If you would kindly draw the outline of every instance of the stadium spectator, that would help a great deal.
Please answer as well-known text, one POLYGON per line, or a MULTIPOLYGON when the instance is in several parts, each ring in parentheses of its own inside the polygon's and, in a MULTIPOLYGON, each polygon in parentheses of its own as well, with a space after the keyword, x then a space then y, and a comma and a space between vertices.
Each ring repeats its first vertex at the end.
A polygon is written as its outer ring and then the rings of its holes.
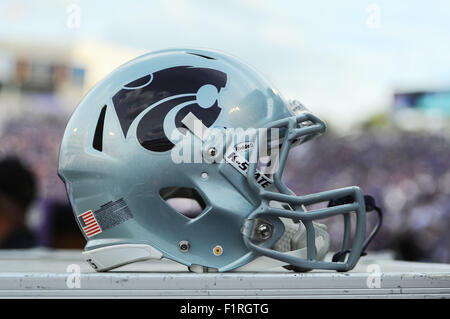
POLYGON ((34 174, 29 169, 24 166, 18 158, 14 157, 6 157, 0 161, 0 249, 14 249, 31 248, 36 246, 37 242, 33 234, 26 225, 26 215, 29 207, 35 198, 36 192, 36 183, 34 174))

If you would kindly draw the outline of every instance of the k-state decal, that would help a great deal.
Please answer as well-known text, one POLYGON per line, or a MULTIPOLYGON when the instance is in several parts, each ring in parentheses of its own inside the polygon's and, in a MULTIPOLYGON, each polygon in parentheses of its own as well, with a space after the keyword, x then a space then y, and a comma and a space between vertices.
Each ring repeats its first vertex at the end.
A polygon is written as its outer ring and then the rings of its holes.
POLYGON ((135 80, 127 84, 113 96, 112 100, 125 138, 133 122, 142 112, 156 103, 159 103, 152 108, 141 118, 136 130, 136 135, 141 145, 150 151, 163 152, 171 150, 174 146, 164 131, 164 121, 169 112, 180 104, 186 104, 176 114, 174 119, 176 128, 184 127, 181 120, 191 111, 206 127, 210 127, 217 119, 221 111, 217 99, 208 107, 203 107, 197 104, 197 93, 202 86, 209 85, 215 86, 218 93, 225 87, 227 80, 227 74, 214 69, 188 66, 179 66, 158 71, 135 80))
MULTIPOLYGON (((249 168, 250 163, 241 155, 237 151, 231 150, 227 150, 225 156, 225 160, 229 163, 243 175, 247 176, 249 168)), ((263 174, 258 170, 256 168, 254 175, 256 182, 264 188, 265 188, 273 184, 273 182, 270 178, 263 174)))

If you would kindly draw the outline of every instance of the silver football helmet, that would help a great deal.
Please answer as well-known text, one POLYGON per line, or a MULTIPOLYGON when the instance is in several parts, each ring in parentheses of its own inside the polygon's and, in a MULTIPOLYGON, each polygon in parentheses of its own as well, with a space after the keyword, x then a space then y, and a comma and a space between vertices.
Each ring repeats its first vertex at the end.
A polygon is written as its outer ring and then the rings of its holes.
POLYGON ((146 54, 120 66, 90 91, 75 110, 67 126, 61 145, 58 172, 65 184, 75 217, 87 241, 84 253, 85 259, 98 271, 109 270, 138 260, 167 258, 187 266, 193 271, 220 271, 264 269, 279 265, 298 271, 317 269, 349 270, 353 268, 378 229, 380 222, 366 239, 366 210, 379 210, 370 197, 365 197, 359 188, 355 186, 298 196, 285 185, 281 178, 290 149, 307 141, 325 131, 325 123, 297 102, 287 102, 276 89, 251 68, 230 55, 211 50, 173 49, 146 54), (341 248, 331 260, 325 260, 330 246, 330 237, 325 226, 317 221, 336 215, 344 215, 344 234, 341 248), (308 210, 306 206, 329 201, 328 207, 308 210), (356 216, 354 236, 351 229, 351 214, 356 216), (196 209, 182 211, 193 203, 196 209))

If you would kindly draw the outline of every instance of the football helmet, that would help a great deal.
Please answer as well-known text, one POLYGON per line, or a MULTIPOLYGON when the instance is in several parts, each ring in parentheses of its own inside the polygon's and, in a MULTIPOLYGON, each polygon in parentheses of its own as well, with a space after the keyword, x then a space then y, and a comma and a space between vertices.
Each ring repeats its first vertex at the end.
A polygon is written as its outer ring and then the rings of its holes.
POLYGON ((289 150, 325 132, 325 123, 296 101, 287 102, 277 90, 252 68, 230 55, 211 50, 189 49, 169 49, 145 54, 119 67, 88 92, 71 116, 65 131, 60 150, 58 173, 64 183, 77 222, 87 241, 83 256, 96 271, 106 271, 135 261, 166 258, 185 265, 194 272, 264 269, 279 266, 298 271, 321 269, 345 271, 353 268, 380 226, 381 220, 366 239, 366 210, 378 210, 372 198, 364 195, 356 186, 297 196, 281 180, 289 150), (344 224, 342 247, 329 261, 325 260, 330 246, 330 237, 326 227, 318 220, 343 214, 344 224), (329 203, 327 207, 308 209, 308 205, 329 203), (196 209, 183 211, 191 203, 196 209))

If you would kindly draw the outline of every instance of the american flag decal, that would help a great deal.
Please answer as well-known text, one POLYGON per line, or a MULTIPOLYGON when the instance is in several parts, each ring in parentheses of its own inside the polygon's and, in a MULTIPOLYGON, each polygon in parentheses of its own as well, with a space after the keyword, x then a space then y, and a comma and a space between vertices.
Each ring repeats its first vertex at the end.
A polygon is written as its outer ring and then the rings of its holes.
POLYGON ((79 216, 79 220, 83 230, 85 233, 87 237, 91 237, 97 234, 102 232, 102 231, 92 211, 90 210, 86 212, 79 216))

